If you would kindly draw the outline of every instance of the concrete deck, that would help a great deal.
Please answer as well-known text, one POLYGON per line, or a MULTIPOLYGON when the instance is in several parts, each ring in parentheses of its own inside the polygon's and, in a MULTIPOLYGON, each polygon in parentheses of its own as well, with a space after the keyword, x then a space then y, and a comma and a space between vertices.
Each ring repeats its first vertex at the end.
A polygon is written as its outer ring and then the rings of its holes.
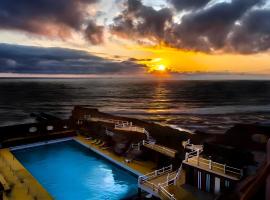
POLYGON ((104 157, 112 159, 115 164, 119 165, 124 168, 136 174, 136 175, 140 175, 148 173, 156 169, 156 164, 152 162, 148 161, 139 161, 133 160, 133 161, 129 163, 125 162, 125 158, 121 156, 119 156, 115 154, 110 150, 105 150, 98 146, 99 145, 92 144, 92 141, 85 138, 81 136, 79 136, 75 137, 75 141, 76 140, 93 150, 97 153, 104 157))
POLYGON ((9 149, 1 149, 0 152, 0 171, 2 175, 5 179, 11 188, 11 191, 9 192, 4 193, 4 199, 7 200, 7 199, 12 200, 31 200, 35 199, 42 200, 51 200, 53 199, 51 195, 46 191, 38 181, 34 178, 12 154, 9 149))

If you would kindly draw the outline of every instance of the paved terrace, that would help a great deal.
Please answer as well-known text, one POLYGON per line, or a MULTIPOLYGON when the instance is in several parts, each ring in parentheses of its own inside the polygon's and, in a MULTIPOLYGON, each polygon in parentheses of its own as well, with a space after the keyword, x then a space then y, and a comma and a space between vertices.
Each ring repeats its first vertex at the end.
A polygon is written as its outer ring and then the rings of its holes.
POLYGON ((0 172, 2 176, 1 179, 4 180, 11 190, 8 192, 4 193, 4 200, 35 200, 33 199, 42 200, 51 200, 53 199, 50 195, 41 185, 23 166, 13 155, 9 150, 10 149, 1 149, 0 152, 0 172))
POLYGON ((156 168, 156 164, 154 162, 148 161, 140 161, 132 160, 134 161, 127 163, 126 161, 125 163, 125 158, 121 156, 119 156, 113 153, 111 150, 103 149, 97 145, 94 144, 93 145, 91 140, 87 140, 86 138, 81 136, 78 136, 74 138, 78 141, 79 141, 92 149, 99 152, 99 153, 108 157, 121 164, 125 167, 127 167, 137 172, 137 174, 144 174, 148 173, 152 171, 156 168))

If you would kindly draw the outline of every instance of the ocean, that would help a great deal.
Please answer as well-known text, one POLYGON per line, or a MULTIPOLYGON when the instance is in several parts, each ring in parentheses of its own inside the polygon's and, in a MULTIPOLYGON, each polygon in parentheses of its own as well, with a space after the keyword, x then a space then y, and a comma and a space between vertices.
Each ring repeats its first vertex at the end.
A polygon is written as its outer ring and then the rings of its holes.
POLYGON ((129 79, 102 78, 98 79, 0 79, 0 126, 33 122, 35 120, 29 115, 34 112, 46 112, 62 118, 68 118, 74 105, 79 105, 98 108, 102 111, 113 114, 132 117, 164 124, 176 128, 184 128, 192 131, 197 130, 213 133, 223 133, 236 123, 245 123, 266 122, 270 121, 270 81, 198 81, 176 80, 160 80, 129 79))

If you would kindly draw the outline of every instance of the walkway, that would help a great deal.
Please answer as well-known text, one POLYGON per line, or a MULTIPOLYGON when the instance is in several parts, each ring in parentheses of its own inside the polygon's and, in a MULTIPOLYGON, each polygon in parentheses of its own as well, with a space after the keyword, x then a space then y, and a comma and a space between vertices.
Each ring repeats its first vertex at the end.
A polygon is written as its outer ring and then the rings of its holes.
POLYGON ((4 194, 4 199, 15 200, 31 200, 35 199, 40 200, 51 200, 53 199, 50 195, 38 182, 20 163, 13 155, 9 150, 10 149, 1 149, 0 152, 0 171, 2 175, 7 182, 10 186, 11 187, 11 191, 4 194))
POLYGON ((145 141, 143 142, 143 146, 144 146, 155 151, 156 151, 169 157, 175 158, 177 151, 175 150, 162 145, 157 144, 145 141))

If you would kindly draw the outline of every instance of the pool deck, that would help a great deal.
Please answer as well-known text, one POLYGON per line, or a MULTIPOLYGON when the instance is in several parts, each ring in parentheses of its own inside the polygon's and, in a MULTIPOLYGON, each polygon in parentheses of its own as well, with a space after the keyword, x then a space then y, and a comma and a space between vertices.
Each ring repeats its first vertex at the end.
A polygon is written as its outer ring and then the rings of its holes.
POLYGON ((85 146, 89 148, 93 151, 105 158, 109 160, 119 166, 127 170, 128 171, 133 173, 138 176, 151 172, 156 169, 156 164, 152 162, 148 161, 139 161, 133 160, 133 161, 129 163, 125 162, 125 158, 121 156, 119 156, 113 153, 112 151, 103 149, 97 145, 94 144, 93 145, 91 140, 87 140, 86 138, 81 136, 76 136, 78 137, 74 137, 75 140, 85 146))
POLYGON ((53 198, 43 187, 31 174, 28 170, 26 170, 23 166, 14 156, 10 151, 8 148, 5 148, 0 150, 0 172, 11 189, 9 192, 5 192, 4 195, 4 200, 31 200, 35 199, 46 200, 52 200, 53 198))
MULTIPOLYGON (((36 199, 41 200, 52 200, 53 198, 46 190, 14 156, 9 148, 0 149, 0 175, 11 189, 10 191, 4 193, 4 200, 32 200, 36 199)), ((81 136, 71 138, 108 160, 128 171, 138 176, 148 173, 152 171, 156 168, 156 164, 152 162, 146 161, 133 161, 129 163, 125 162, 125 158, 121 156, 115 155, 112 151, 103 149, 97 145, 92 144, 91 140, 87 140, 87 139, 81 136)), ((23 148, 27 148, 28 144, 21 147, 23 148)), ((46 143, 39 144, 37 143, 36 145, 41 145, 46 143)), ((35 145, 30 145, 31 146, 36 146, 35 145)), ((17 147, 13 148, 16 149, 17 147)))

